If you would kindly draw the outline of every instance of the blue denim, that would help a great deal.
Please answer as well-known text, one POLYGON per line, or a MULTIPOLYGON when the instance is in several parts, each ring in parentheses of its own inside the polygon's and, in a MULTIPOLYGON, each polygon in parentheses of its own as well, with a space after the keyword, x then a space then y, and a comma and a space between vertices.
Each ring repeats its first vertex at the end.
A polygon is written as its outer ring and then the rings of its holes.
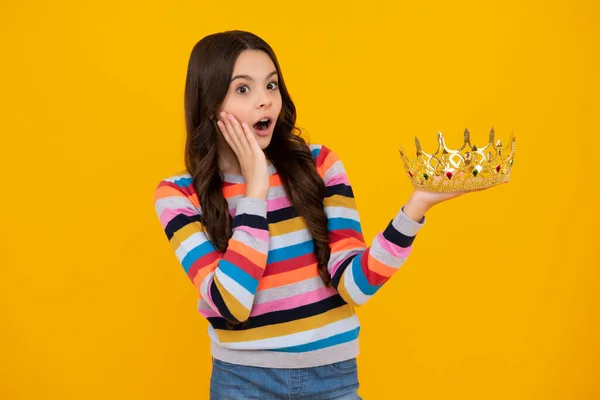
POLYGON ((213 365, 210 383, 210 400, 248 400, 253 399, 268 400, 272 399, 293 400, 361 400, 357 392, 359 385, 356 358, 323 366, 292 369, 266 368, 233 364, 218 360, 213 358, 213 365))

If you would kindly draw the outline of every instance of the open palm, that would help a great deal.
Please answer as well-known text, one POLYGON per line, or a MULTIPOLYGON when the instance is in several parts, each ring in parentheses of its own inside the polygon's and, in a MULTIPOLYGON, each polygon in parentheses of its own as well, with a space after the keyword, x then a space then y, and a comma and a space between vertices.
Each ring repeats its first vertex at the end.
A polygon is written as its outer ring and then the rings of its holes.
POLYGON ((498 185, 489 187, 469 190, 456 191, 444 192, 432 192, 420 190, 415 190, 415 192, 418 192, 421 199, 428 204, 432 206, 442 202, 456 198, 464 194, 473 192, 477 192, 489 189, 498 185))

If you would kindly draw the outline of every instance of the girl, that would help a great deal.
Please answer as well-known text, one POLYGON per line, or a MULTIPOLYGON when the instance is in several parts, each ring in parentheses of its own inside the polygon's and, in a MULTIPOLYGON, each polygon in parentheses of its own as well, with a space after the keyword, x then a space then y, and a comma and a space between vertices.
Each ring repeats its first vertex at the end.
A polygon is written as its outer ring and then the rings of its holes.
POLYGON ((307 144, 295 126, 296 110, 288 92, 276 57, 270 46, 256 35, 241 30, 208 35, 196 44, 190 55, 185 88, 185 113, 187 136, 185 154, 186 172, 161 180, 155 192, 155 208, 165 233, 180 263, 197 290, 199 311, 209 322, 208 332, 213 365, 210 386, 210 399, 359 399, 357 365, 359 325, 354 308, 367 302, 405 261, 410 253, 415 236, 425 222, 424 213, 436 203, 458 196, 463 192, 435 193, 415 191, 368 247, 363 237, 352 190, 342 162, 333 150, 321 144, 307 144))

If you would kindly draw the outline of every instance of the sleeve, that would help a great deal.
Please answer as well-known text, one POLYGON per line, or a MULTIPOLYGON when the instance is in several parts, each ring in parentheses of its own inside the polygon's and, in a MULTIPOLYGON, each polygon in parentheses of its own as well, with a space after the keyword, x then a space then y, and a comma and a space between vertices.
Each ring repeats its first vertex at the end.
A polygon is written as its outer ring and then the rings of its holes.
POLYGON ((269 243, 269 233, 267 219, 267 206, 265 200, 252 198, 241 198, 238 203, 232 226, 232 234, 225 252, 221 252, 210 243, 200 222, 201 207, 196 207, 175 182, 162 181, 154 192, 155 209, 163 229, 177 258, 198 292, 200 299, 205 301, 212 309, 202 313, 208 316, 218 316, 234 322, 242 322, 249 318, 257 288, 266 266, 269 243))
POLYGON ((332 278, 332 284, 347 303, 356 306, 364 305, 400 267, 411 253, 413 242, 417 233, 425 223, 425 217, 419 222, 414 221, 404 214, 402 207, 384 230, 379 232, 368 248, 364 238, 352 188, 342 162, 334 152, 323 145, 315 162, 326 184, 326 194, 324 200, 324 207, 328 222, 331 256, 327 266, 332 278))

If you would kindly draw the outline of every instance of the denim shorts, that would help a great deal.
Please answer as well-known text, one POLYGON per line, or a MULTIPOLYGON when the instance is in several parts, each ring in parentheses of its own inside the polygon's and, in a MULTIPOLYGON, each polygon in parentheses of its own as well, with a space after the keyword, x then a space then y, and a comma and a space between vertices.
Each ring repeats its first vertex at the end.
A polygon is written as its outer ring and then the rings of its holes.
POLYGON ((248 400, 252 399, 269 400, 273 399, 298 400, 361 400, 357 392, 359 386, 356 358, 323 366, 293 369, 266 368, 233 364, 213 358, 213 364, 210 385, 210 400, 248 400))

